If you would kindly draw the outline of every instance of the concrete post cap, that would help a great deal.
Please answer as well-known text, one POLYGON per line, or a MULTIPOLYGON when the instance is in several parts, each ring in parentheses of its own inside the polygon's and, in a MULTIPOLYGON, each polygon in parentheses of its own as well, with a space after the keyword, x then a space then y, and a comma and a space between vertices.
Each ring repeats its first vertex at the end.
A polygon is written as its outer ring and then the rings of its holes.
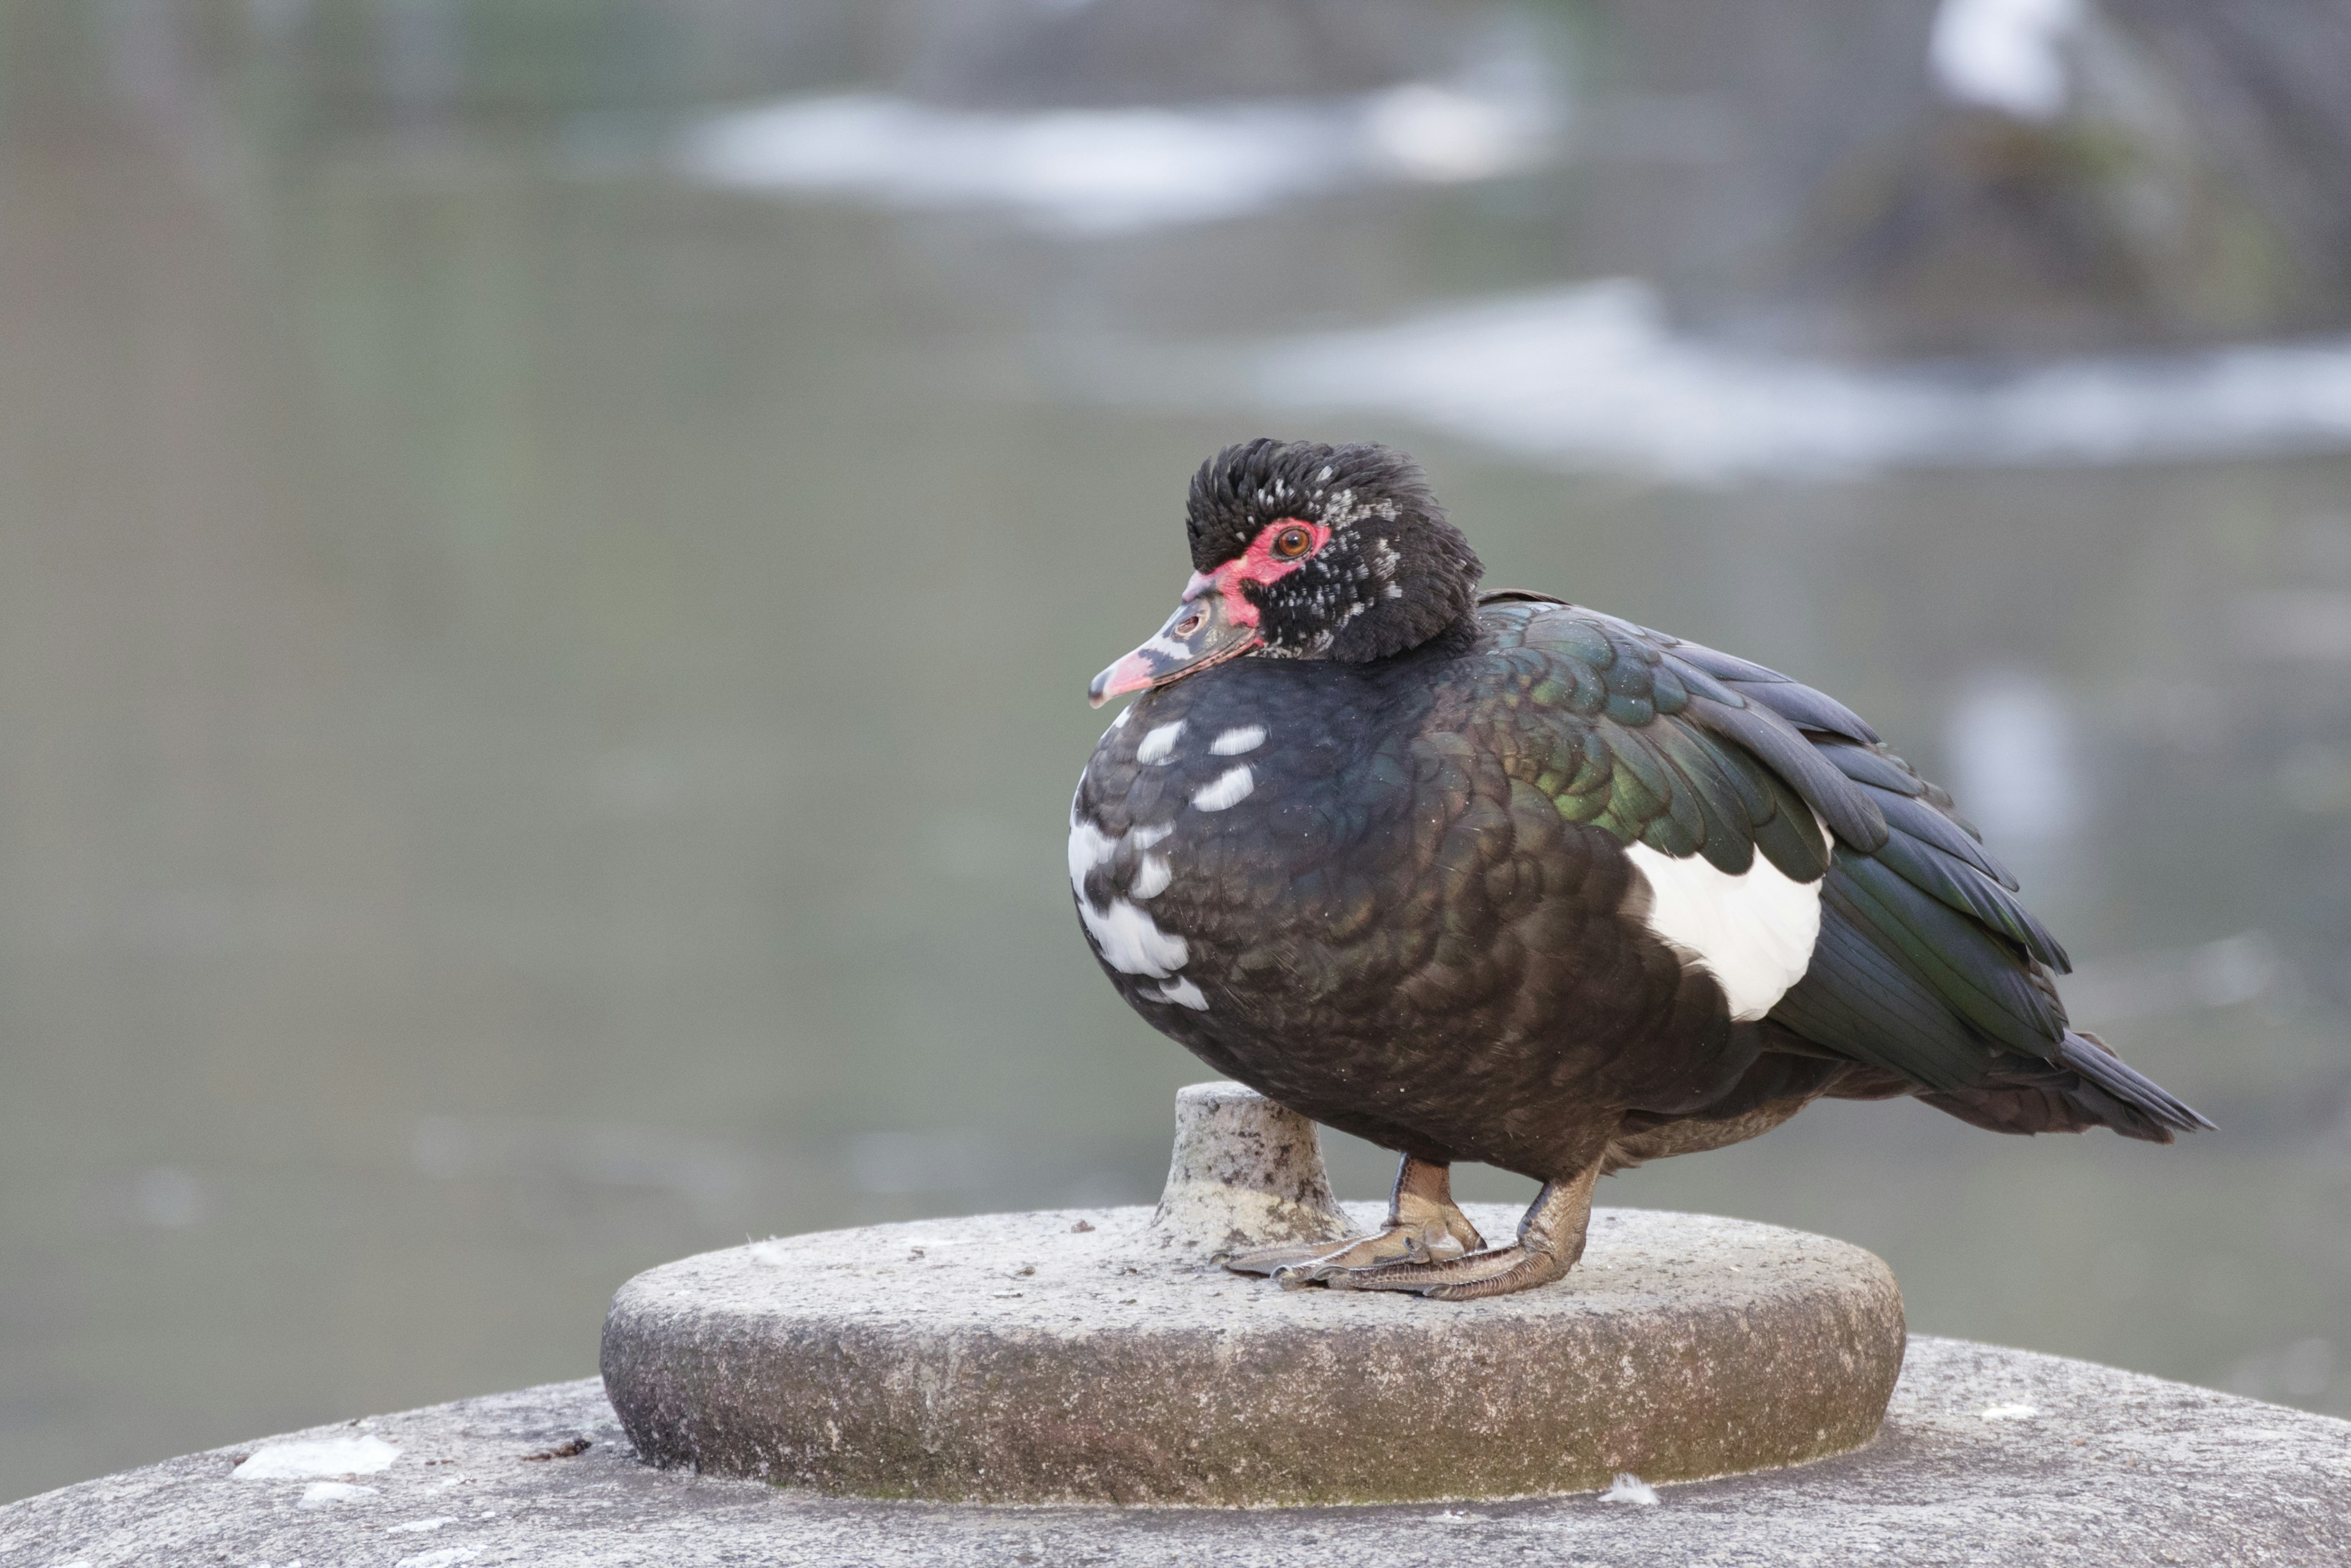
MULTIPOLYGON (((985 1216, 799 1236, 690 1259, 641 1274, 615 1296, 601 1355, 607 1390, 638 1451, 656 1463, 853 1494, 949 1500, 1270 1504, 1506 1497, 1601 1488, 1625 1469, 1661 1481, 1787 1465, 1855 1448, 1875 1434, 1902 1361, 1900 1292, 1882 1261, 1844 1243, 1742 1221, 1641 1211, 1597 1210, 1584 1261, 1563 1283, 1489 1301, 1444 1303, 1373 1292, 1290 1291, 1208 1264, 1219 1248, 1338 1237, 1378 1224, 1384 1207, 1332 1201, 1311 1124, 1237 1084, 1202 1084, 1180 1092, 1169 1183, 1157 1207, 985 1216)), ((1479 1205, 1470 1215, 1489 1235, 1510 1235, 1517 1211, 1479 1205)))

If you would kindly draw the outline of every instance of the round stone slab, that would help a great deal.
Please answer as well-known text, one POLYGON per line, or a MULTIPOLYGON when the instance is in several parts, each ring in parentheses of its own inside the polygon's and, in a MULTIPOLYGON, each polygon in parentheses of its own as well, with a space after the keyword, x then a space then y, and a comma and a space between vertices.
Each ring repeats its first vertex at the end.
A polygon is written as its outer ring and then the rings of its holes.
MULTIPOLYGON (((1750 1222, 1656 1211, 1597 1209, 1585 1258, 1563 1283, 1491 1300, 1446 1303, 1391 1293, 1291 1290, 1213 1268, 1136 1208, 1006 1215, 883 1226, 777 1239, 684 1260, 638 1275, 618 1292, 605 1327, 601 1366, 608 1394, 639 1454, 655 1463, 849 1494, 948 1500, 1268 1505, 1493 1498, 1596 1490, 1625 1470, 1656 1483, 1784 1466, 1857 1448, 1876 1433, 1902 1364, 1906 1332, 1896 1282, 1876 1256, 1840 1241, 1750 1222)), ((1482 1204, 1468 1210, 1489 1239, 1513 1234, 1517 1210, 1482 1204)), ((1354 1221, 1375 1225, 1380 1207, 1348 1205, 1354 1221)))

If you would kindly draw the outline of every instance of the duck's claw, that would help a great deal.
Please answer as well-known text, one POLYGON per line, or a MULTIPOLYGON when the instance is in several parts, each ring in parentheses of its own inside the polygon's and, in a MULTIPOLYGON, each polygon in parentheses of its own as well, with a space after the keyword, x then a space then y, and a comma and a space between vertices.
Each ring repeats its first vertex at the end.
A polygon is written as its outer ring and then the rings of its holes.
POLYGON ((1566 1274, 1572 1261, 1513 1243, 1455 1259, 1431 1262, 1408 1261, 1337 1270, 1320 1281, 1332 1291, 1405 1291, 1436 1300, 1463 1300, 1507 1293, 1549 1282, 1566 1274))
POLYGON ((1505 1294, 1551 1282, 1563 1277, 1582 1256, 1585 1243, 1593 1186, 1602 1166, 1596 1162, 1577 1178, 1546 1185, 1520 1223, 1519 1239, 1505 1246, 1436 1260, 1408 1260, 1333 1270, 1321 1277, 1320 1281, 1333 1290, 1388 1290, 1410 1291, 1437 1300, 1466 1300, 1505 1294))
POLYGON ((1406 1157, 1400 1170, 1387 1221, 1376 1235, 1338 1241, 1275 1246, 1216 1258, 1228 1270, 1271 1276, 1286 1289, 1304 1288, 1344 1274, 1383 1267, 1437 1263, 1464 1257, 1485 1247, 1484 1239, 1450 1197, 1448 1167, 1406 1157))
MULTIPOLYGON (((1352 1270, 1400 1262, 1428 1262, 1462 1255, 1483 1243, 1472 1228, 1466 1241, 1448 1227, 1392 1222, 1374 1235, 1335 1242, 1270 1247, 1221 1257, 1217 1260, 1230 1270, 1271 1276, 1286 1289, 1302 1288, 1352 1270)), ((1458 1217, 1461 1227, 1468 1228, 1467 1217, 1458 1217)))

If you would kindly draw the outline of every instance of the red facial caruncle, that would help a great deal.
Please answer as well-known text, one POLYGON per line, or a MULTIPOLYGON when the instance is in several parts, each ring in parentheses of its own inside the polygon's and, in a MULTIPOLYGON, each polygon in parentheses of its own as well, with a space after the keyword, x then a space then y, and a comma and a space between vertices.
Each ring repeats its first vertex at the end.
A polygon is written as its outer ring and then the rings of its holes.
POLYGON ((1183 599, 1186 603, 1213 588, 1224 597, 1227 617, 1238 625, 1257 626, 1259 622, 1259 610, 1242 591, 1245 583, 1268 585, 1294 571, 1327 543, 1332 530, 1322 524, 1296 518, 1279 518, 1263 528, 1243 553, 1208 573, 1195 573, 1187 583, 1183 599))

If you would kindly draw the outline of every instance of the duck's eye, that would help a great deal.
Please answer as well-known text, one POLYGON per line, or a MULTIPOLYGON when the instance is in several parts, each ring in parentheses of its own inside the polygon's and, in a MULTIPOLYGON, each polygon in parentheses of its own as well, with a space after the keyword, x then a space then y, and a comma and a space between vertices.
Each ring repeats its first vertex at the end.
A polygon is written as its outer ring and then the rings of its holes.
POLYGON ((1295 559, 1306 554, 1312 545, 1312 536, 1310 530, 1302 527, 1290 527, 1278 534, 1272 543, 1271 553, 1278 558, 1285 559, 1295 559))

